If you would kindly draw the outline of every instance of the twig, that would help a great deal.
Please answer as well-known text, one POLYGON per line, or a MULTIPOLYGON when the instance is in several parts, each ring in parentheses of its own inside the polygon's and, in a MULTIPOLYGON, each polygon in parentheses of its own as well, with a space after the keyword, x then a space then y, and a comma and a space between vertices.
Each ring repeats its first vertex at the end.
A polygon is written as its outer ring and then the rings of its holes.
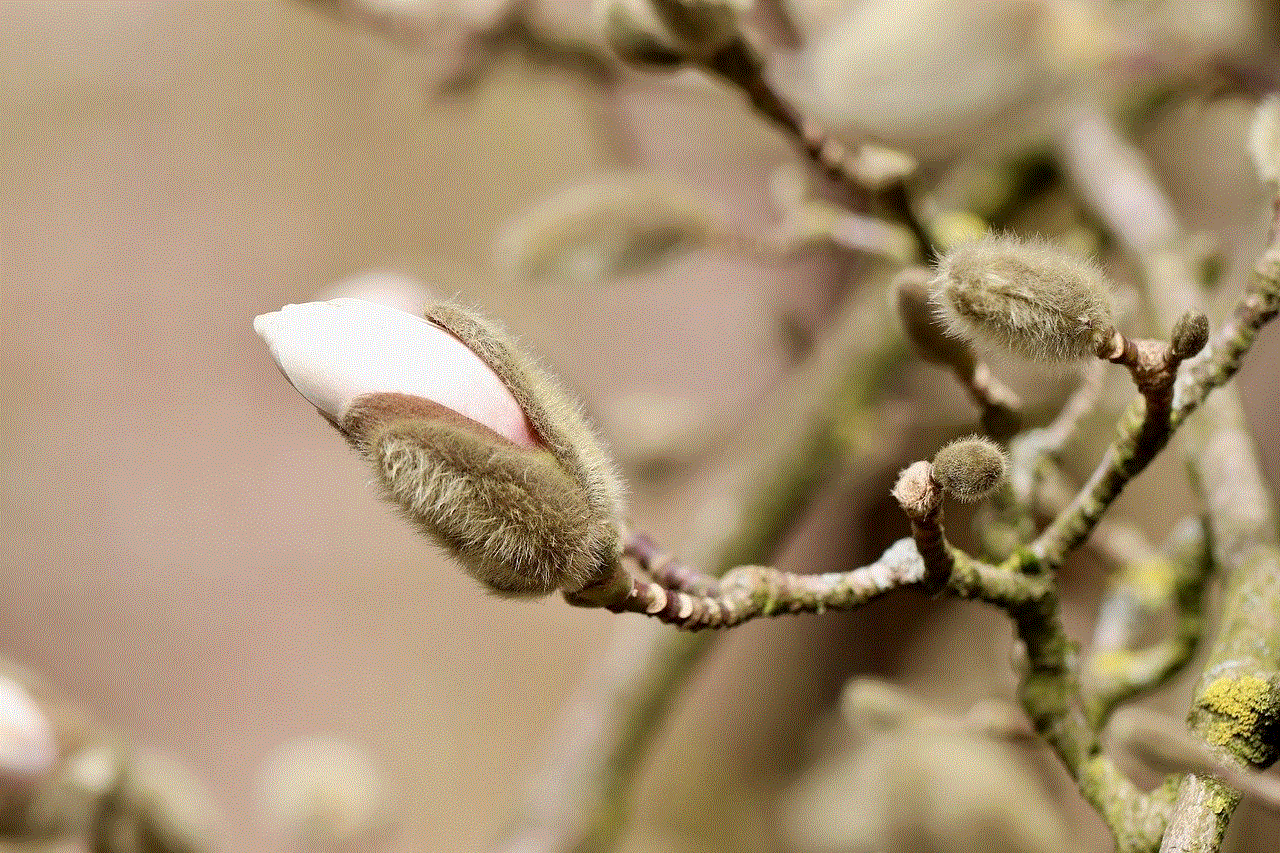
MULTIPOLYGON (((1156 559, 1159 551, 1143 531, 1127 521, 1104 516, 1097 524, 1084 546, 1117 568, 1132 562, 1156 559)), ((1066 474, 1057 463, 1045 459, 1038 467, 1039 483, 1033 495, 1034 507, 1037 513, 1052 518, 1064 512, 1079 491, 1078 485, 1070 482, 1066 474)))
POLYGON ((872 193, 915 237, 921 257, 926 259, 932 252, 933 240, 927 228, 913 210, 904 182, 915 163, 903 155, 866 144, 852 151, 806 116, 767 80, 764 60, 754 48, 742 39, 737 39, 705 61, 704 68, 740 89, 757 112, 788 135, 811 161, 849 193, 852 199, 868 199, 872 193))
POLYGON ((1188 355, 1174 345, 1152 340, 1131 340, 1117 332, 1108 350, 1099 355, 1128 369, 1141 395, 1122 416, 1118 428, 1119 434, 1090 478, 1067 509, 1056 518, 1031 547, 1038 558, 1056 568, 1086 538, 1129 481, 1139 474, 1164 447, 1172 432, 1173 424, 1171 418, 1174 382, 1179 364, 1188 355))
POLYGON ((717 578, 700 573, 675 557, 664 552, 651 537, 643 533, 632 532, 625 539, 623 556, 631 557, 654 582, 666 589, 683 592, 696 596, 715 596, 720 594, 720 584, 717 578))
POLYGON ((760 566, 744 566, 733 569, 719 581, 718 589, 700 594, 666 588, 654 581, 633 578, 631 588, 624 599, 607 608, 615 612, 640 613, 688 630, 733 627, 756 617, 855 609, 887 592, 924 581, 927 573, 912 541, 904 539, 892 546, 874 563, 851 571, 809 575, 796 574, 760 566))
MULTIPOLYGON (((1228 753, 1234 761, 1263 765, 1274 758, 1274 751, 1258 751, 1259 726, 1274 718, 1258 711, 1280 707, 1280 699, 1269 686, 1280 668, 1280 559, 1272 497, 1265 485, 1235 389, 1208 397, 1209 391, 1227 381, 1257 329, 1273 315, 1278 283, 1274 245, 1259 265, 1250 292, 1236 309, 1245 319, 1229 323, 1189 372, 1198 377, 1176 392, 1174 423, 1180 423, 1196 408, 1203 410, 1192 426, 1188 443, 1189 462, 1204 494, 1215 558, 1226 578, 1222 620, 1208 654, 1207 667, 1196 690, 1190 721, 1193 732, 1228 753)), ((1166 322, 1188 310, 1200 310, 1205 294, 1172 207, 1140 156, 1102 116, 1089 114, 1077 121, 1059 141, 1062 162, 1082 194, 1143 265, 1150 300, 1158 318, 1166 322)), ((1192 774, 1182 783, 1161 849, 1165 853, 1213 853, 1218 850, 1238 797, 1229 787, 1210 777, 1192 774)))
POLYGON ((1095 643, 1084 663, 1083 676, 1087 689, 1087 710, 1092 724, 1101 728, 1117 705, 1162 684, 1189 661, 1204 630, 1204 590, 1213 568, 1207 534, 1200 520, 1189 520, 1175 529, 1166 553, 1155 560, 1127 564, 1104 600, 1095 631, 1095 643), (1145 648, 1133 649, 1130 626, 1167 607, 1173 614, 1174 624, 1169 636, 1145 648))
MULTIPOLYGON (((892 328, 892 320, 881 294, 872 289, 861 293, 843 310, 809 362, 801 368, 773 406, 767 422, 743 437, 745 452, 724 472, 705 512, 719 520, 706 539, 691 549, 693 561, 714 576, 735 566, 766 561, 821 487, 840 467, 841 457, 852 453, 853 464, 872 464, 874 459, 897 452, 866 414, 910 352, 904 342, 885 334, 867 335, 867 328, 892 328), (869 440, 850 443, 842 434, 842 424, 860 415, 869 440)), ((510 832, 494 849, 511 853, 545 853, 609 848, 625 827, 633 781, 670 708, 717 634, 676 632, 646 620, 620 627, 570 700, 537 775, 521 803, 510 832)))

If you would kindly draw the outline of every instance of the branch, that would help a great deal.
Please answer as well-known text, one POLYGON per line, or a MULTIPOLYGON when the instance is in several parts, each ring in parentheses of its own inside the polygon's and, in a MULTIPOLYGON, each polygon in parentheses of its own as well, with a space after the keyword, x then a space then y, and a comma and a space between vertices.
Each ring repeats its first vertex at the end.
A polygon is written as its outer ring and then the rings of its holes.
POLYGON ((1174 385, 1180 363, 1206 345, 1201 333, 1191 342, 1185 329, 1192 327, 1203 334, 1206 324, 1202 314, 1187 313, 1180 318, 1174 328, 1173 341, 1131 340, 1117 332, 1108 351, 1099 355, 1128 369, 1141 395, 1121 417, 1117 436, 1090 478, 1067 509, 1056 518, 1031 547, 1034 554, 1055 568, 1084 541, 1126 485, 1146 467, 1166 445, 1175 425, 1172 420, 1174 385))
POLYGON ((688 630, 732 627, 761 616, 855 609, 891 590, 920 583, 925 579, 925 568, 912 541, 904 539, 897 542, 872 564, 851 571, 809 575, 796 574, 760 566, 743 566, 732 569, 719 581, 715 589, 691 592, 667 588, 655 581, 633 578, 624 599, 606 607, 613 612, 639 613, 688 630))
MULTIPOLYGON (((744 437, 741 447, 750 449, 725 471, 718 486, 710 492, 708 512, 719 524, 691 549, 695 562, 716 576, 732 567, 767 560, 822 486, 845 463, 863 466, 896 452, 893 437, 876 430, 876 419, 869 415, 876 400, 910 352, 903 341, 881 331, 894 327, 881 293, 870 287, 844 308, 812 359, 801 368, 778 399, 768 419, 744 437), (847 426, 858 425, 860 440, 850 441, 847 426)), ((520 806, 511 831, 494 849, 521 853, 607 849, 624 829, 633 781, 673 702, 717 635, 674 632, 652 623, 641 622, 620 628, 567 705, 543 763, 520 806)))
MULTIPOLYGON (((1222 622, 1211 646, 1189 719, 1193 732, 1228 753, 1235 762, 1262 766, 1274 759, 1275 738, 1269 749, 1259 740, 1280 711, 1280 690, 1273 681, 1280 666, 1280 559, 1272 497, 1264 483, 1237 393, 1233 388, 1208 398, 1209 391, 1227 381, 1258 328, 1272 316, 1279 286, 1274 244, 1259 263, 1252 285, 1234 316, 1209 348, 1189 374, 1199 377, 1178 390, 1174 417, 1179 423, 1198 407, 1203 410, 1192 426, 1188 443, 1188 460, 1204 494, 1216 560, 1226 577, 1222 622)), ((1205 293, 1170 203, 1140 156, 1101 115, 1083 116, 1059 141, 1061 161, 1085 198, 1142 264, 1152 308, 1163 322, 1203 305, 1205 293)), ((1239 795, 1214 778, 1192 774, 1182 783, 1161 849, 1167 853, 1212 853, 1218 849, 1239 795)))
POLYGON ((741 90, 757 113, 787 134, 809 159, 855 199, 869 199, 869 191, 914 235, 922 259, 931 253, 934 241, 927 228, 913 210, 904 182, 915 167, 914 160, 906 155, 866 143, 852 151, 806 116, 767 80, 764 60, 751 45, 739 37, 707 59, 702 67, 741 90))

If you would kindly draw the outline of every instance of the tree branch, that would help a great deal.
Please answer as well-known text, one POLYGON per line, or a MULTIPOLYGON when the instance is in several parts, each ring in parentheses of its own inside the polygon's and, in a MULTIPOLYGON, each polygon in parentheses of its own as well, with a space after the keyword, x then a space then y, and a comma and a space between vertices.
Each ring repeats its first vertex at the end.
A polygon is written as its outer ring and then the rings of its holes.
MULTIPOLYGON (((735 566, 766 561, 824 484, 845 463, 865 466, 895 454, 894 442, 877 429, 870 410, 910 350, 893 334, 868 335, 866 330, 896 328, 882 294, 871 287, 855 296, 841 313, 809 362, 796 374, 774 404, 768 420, 744 436, 741 447, 747 448, 710 493, 706 512, 719 522, 706 540, 692 547, 693 562, 715 576, 735 566), (858 425, 867 440, 849 441, 848 424, 858 425)), ((542 765, 521 804, 512 829, 494 850, 527 853, 608 849, 625 827, 632 784, 669 709, 717 634, 675 632, 647 621, 621 627, 569 702, 542 765)))
MULTIPOLYGON (((1262 766, 1275 758, 1276 737, 1267 749, 1262 739, 1280 714, 1280 687, 1274 682, 1280 666, 1280 559, 1272 497, 1264 483, 1235 388, 1208 398, 1209 391, 1228 380, 1259 327, 1273 315, 1278 283, 1274 244, 1258 265, 1251 288, 1236 310, 1245 319, 1230 321, 1200 360, 1206 370, 1193 366, 1187 386, 1176 394, 1175 417, 1179 423, 1198 406, 1203 412, 1193 422, 1188 443, 1189 462, 1205 498, 1215 557, 1226 578, 1223 615, 1194 698, 1190 721, 1193 732, 1230 755, 1234 761, 1262 766)), ((1158 320, 1166 323, 1189 310, 1201 310, 1205 293, 1171 205, 1137 151, 1102 116, 1087 113, 1058 140, 1062 162, 1084 197, 1142 264, 1150 302, 1158 320)), ((1217 851, 1239 795, 1214 778, 1192 774, 1182 783, 1161 849, 1165 853, 1211 853, 1217 851)))

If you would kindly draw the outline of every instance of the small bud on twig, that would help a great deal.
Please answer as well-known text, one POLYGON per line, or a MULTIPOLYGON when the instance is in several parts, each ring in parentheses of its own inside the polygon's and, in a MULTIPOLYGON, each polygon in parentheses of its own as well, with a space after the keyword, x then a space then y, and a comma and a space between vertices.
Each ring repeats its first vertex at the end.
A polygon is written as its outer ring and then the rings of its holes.
POLYGON ((1090 263, 1044 241, 1025 241, 1009 237, 990 236, 956 247, 939 260, 934 281, 935 299, 953 334, 1004 348, 1024 358, 1042 361, 1076 360, 1093 355, 1114 335, 1114 310, 1106 278, 1090 263))
POLYGON ((991 440, 975 435, 951 442, 939 451, 933 461, 933 478, 944 491, 953 498, 966 503, 976 502, 990 495, 1004 480, 1007 464, 1003 451, 991 440))
POLYGON ((1207 316, 1201 312, 1188 312, 1181 317, 1175 325, 1171 337, 1170 349, 1174 357, 1180 361, 1193 357, 1201 351, 1208 342, 1210 328, 1207 316))

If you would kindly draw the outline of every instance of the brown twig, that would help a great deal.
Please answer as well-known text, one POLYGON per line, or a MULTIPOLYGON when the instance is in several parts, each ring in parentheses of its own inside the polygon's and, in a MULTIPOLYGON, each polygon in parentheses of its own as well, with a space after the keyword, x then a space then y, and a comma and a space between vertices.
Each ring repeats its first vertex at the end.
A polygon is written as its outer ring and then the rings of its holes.
POLYGON ((1137 476, 1165 446, 1172 431, 1172 410, 1173 390, 1179 364, 1189 354, 1168 343, 1150 340, 1132 340, 1117 332, 1098 356, 1127 367, 1141 395, 1121 417, 1119 434, 1090 478, 1067 509, 1056 518, 1031 547, 1036 556, 1056 568, 1089 535, 1107 509, 1133 477, 1137 476))
POLYGON ((912 542, 904 539, 892 546, 874 563, 851 571, 809 575, 791 573, 761 566, 744 566, 733 569, 719 580, 716 590, 697 593, 666 587, 654 581, 632 578, 631 588, 617 601, 606 608, 614 612, 640 613, 687 630, 732 627, 757 617, 855 609, 889 591, 923 582, 926 571, 912 542))

